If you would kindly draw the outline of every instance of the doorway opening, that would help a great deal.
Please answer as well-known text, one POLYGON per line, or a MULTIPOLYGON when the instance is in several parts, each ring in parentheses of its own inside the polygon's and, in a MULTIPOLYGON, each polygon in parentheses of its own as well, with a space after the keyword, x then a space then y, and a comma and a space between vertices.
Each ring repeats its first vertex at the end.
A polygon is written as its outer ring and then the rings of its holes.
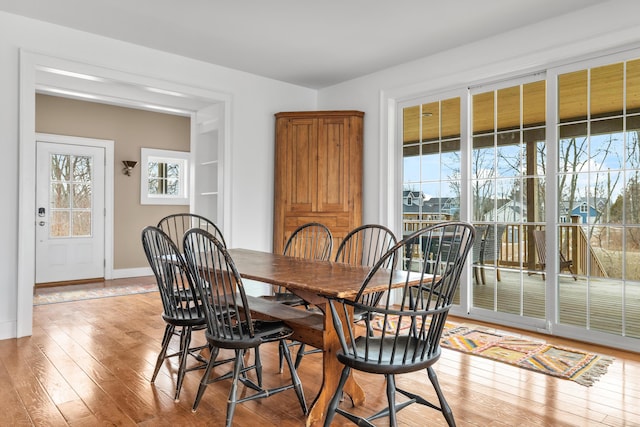
MULTIPOLYGON (((191 117, 191 147, 198 146, 198 137, 203 134, 201 128, 209 128, 215 122, 217 137, 216 142, 223 157, 219 160, 220 164, 230 162, 229 137, 230 120, 229 115, 231 97, 227 94, 132 74, 98 66, 90 65, 23 51, 20 56, 20 143, 18 226, 19 239, 18 246, 18 269, 16 331, 16 337, 28 336, 32 334, 33 296, 36 269, 35 248, 36 237, 33 219, 36 214, 35 190, 36 164, 35 95, 41 93, 135 108, 162 111, 166 113, 183 114, 191 117)), ((220 220, 227 232, 230 228, 230 220, 228 199, 229 191, 220 191, 216 198, 220 206, 220 220)), ((222 176, 219 183, 223 190, 229 185, 229 180, 222 176)), ((190 203, 193 208, 193 198, 190 203)))

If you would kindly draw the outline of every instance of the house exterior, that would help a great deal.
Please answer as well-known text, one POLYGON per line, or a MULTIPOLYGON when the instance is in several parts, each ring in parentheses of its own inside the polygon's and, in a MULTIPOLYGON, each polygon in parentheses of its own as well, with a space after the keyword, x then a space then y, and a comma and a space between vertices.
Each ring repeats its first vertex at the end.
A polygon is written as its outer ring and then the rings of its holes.
POLYGON ((569 205, 565 203, 561 206, 560 221, 561 223, 572 222, 572 218, 579 218, 579 223, 597 223, 599 213, 602 212, 606 202, 604 199, 600 199, 596 200, 596 206, 588 204, 587 200, 582 199, 574 202, 573 207, 569 212, 569 205))
MULTIPOLYGON (((601 212, 605 202, 604 200, 599 199, 596 204, 597 206, 588 205, 586 201, 582 200, 577 200, 572 204, 573 208, 569 211, 569 204, 565 202, 561 204, 559 216, 559 222, 564 223, 572 222, 572 217, 579 217, 579 223, 595 223, 598 217, 599 212, 601 212)), ((527 206, 518 201, 508 200, 498 208, 487 213, 483 217, 483 221, 495 221, 499 223, 517 223, 522 220, 526 220, 527 210, 527 206)))
POLYGON ((498 202, 499 207, 487 213, 483 216, 483 220, 488 222, 493 221, 500 223, 515 223, 519 222, 524 218, 526 218, 527 208, 526 204, 519 203, 521 201, 507 200, 503 200, 498 202))
POLYGON ((446 221, 455 219, 459 219, 459 199, 447 197, 443 198, 433 197, 426 196, 422 191, 404 190, 403 193, 403 206, 402 204, 404 234, 414 231, 416 231, 427 223, 435 223, 441 221, 446 221))

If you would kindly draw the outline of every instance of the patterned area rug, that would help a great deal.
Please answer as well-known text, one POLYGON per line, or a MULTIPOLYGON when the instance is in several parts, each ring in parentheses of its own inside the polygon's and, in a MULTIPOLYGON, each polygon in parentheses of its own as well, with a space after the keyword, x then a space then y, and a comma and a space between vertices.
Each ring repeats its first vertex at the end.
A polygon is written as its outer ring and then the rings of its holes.
POLYGON ((33 305, 42 305, 67 302, 111 297, 120 296, 158 291, 157 285, 154 283, 152 284, 142 284, 110 287, 91 289, 86 289, 52 292, 49 293, 45 292, 34 296, 33 305))
MULTIPOLYGON (((614 358, 570 348, 552 345, 543 341, 523 336, 511 336, 499 331, 470 324, 458 324, 447 322, 441 341, 442 347, 470 354, 477 355, 541 373, 573 381, 584 386, 591 386, 601 376, 605 374, 609 365, 613 363, 614 358)), ((381 330, 381 321, 373 328, 381 330)))

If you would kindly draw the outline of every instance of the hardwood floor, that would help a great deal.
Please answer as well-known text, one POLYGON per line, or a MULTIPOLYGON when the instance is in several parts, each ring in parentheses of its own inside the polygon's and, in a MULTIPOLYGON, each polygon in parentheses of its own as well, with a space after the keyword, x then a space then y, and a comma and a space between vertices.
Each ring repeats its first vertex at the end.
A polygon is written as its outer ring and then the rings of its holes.
MULTIPOLYGON (((160 316, 161 305, 157 292, 125 296, 34 307, 34 328, 32 337, 0 341, 0 400, 3 410, 0 425, 76 426, 111 425, 166 426, 185 425, 224 426, 228 382, 209 385, 197 413, 192 413, 191 408, 200 379, 200 371, 186 374, 180 402, 174 402, 175 364, 163 366, 154 386, 149 383, 165 325, 160 316)), ((609 355, 616 358, 607 373, 591 387, 445 349, 440 360, 435 367, 444 393, 453 409, 458 426, 640 426, 640 354, 619 351, 545 336, 548 341, 609 355)), ((261 400, 238 404, 234 421, 237 426, 303 426, 304 418, 292 390, 261 400)), ((399 423, 404 426, 446 425, 440 413, 424 407, 413 405, 399 413, 399 423)), ((320 354, 305 356, 299 370, 309 404, 319 388, 320 354)), ((368 396, 362 411, 370 411, 382 407, 384 400, 384 381, 381 377, 355 374, 368 396)), ((277 374, 277 348, 268 346, 262 352, 266 384, 277 384, 286 378, 286 374, 277 374)), ((428 397, 434 397, 425 372, 398 377, 398 384, 409 389, 420 390, 428 397)), ((335 425, 348 425, 344 419, 336 418, 335 425)), ((387 425, 383 418, 379 425, 387 425)))

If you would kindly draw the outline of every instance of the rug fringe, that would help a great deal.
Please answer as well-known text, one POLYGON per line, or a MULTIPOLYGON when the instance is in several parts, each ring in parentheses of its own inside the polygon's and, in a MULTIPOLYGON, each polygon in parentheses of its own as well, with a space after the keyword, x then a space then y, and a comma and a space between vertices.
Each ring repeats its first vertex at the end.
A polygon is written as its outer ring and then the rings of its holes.
POLYGON ((588 387, 593 385, 599 378, 607 373, 608 367, 612 365, 614 361, 614 359, 610 357, 597 355, 595 361, 590 364, 588 364, 577 373, 579 374, 569 378, 577 383, 588 387))

